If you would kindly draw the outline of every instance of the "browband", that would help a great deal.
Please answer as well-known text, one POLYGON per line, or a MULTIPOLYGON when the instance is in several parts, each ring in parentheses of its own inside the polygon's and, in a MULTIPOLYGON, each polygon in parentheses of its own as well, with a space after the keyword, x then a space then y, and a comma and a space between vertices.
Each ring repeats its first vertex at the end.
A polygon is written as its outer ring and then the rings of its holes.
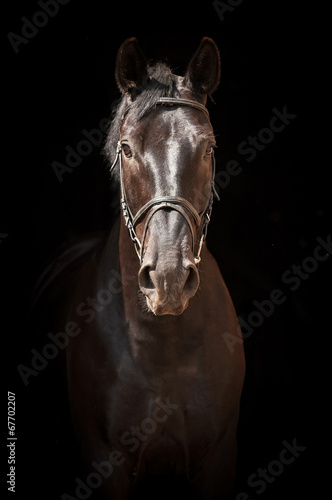
MULTIPOLYGON (((208 119, 210 118, 209 113, 207 109, 204 105, 192 100, 183 98, 161 97, 156 101, 156 105, 160 104, 167 105, 167 104, 171 106, 174 105, 178 106, 179 105, 186 106, 198 109, 198 110, 202 111, 206 114, 208 119)), ((122 115, 122 122, 128 112, 131 108, 133 104, 129 104, 125 109, 122 115)))

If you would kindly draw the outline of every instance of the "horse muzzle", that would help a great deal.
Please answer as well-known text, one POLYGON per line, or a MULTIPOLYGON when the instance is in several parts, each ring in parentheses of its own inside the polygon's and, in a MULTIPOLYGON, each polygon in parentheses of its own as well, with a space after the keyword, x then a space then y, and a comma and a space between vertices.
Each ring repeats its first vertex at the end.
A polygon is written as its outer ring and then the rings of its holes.
POLYGON ((174 259, 174 252, 169 251, 165 259, 159 258, 155 261, 150 258, 144 259, 143 264, 139 272, 138 279, 140 290, 145 296, 148 309, 156 316, 167 315, 181 315, 187 307, 191 298, 195 295, 198 289, 200 280, 198 270, 193 261, 188 258, 183 258, 180 254, 174 259))

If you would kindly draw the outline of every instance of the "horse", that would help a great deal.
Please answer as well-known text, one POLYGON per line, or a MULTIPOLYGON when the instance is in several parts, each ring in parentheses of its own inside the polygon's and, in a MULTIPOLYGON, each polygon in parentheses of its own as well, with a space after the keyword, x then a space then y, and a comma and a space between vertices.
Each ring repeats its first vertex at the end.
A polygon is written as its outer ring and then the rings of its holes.
POLYGON ((109 164, 110 178, 120 186, 120 216, 100 245, 72 270, 66 306, 66 323, 69 342, 65 353, 70 412, 86 473, 77 487, 82 498, 97 493, 104 499, 138 498, 141 493, 161 497, 169 486, 175 492, 180 484, 191 498, 207 500, 229 498, 234 484, 237 452, 237 430, 245 368, 244 352, 240 328, 232 301, 217 264, 206 245, 207 230, 214 198, 218 196, 214 185, 215 167, 214 147, 216 143, 206 104, 220 83, 220 53, 214 41, 205 36, 189 62, 184 76, 175 75, 166 63, 149 64, 136 38, 127 38, 120 47, 115 62, 115 79, 122 96, 112 119, 103 150, 109 164), (224 338, 225 333, 236 339, 231 351, 224 338))

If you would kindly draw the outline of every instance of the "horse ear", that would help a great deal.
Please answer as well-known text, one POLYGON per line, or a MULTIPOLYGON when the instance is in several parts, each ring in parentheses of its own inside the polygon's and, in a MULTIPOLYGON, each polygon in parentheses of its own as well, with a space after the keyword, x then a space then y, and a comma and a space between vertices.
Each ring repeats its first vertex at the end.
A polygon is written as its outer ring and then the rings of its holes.
POLYGON ((138 86, 142 85, 146 82, 148 74, 147 71, 147 61, 135 37, 132 37, 125 40, 120 47, 117 55, 115 69, 115 78, 120 91, 124 94, 131 91, 138 86))
POLYGON ((185 83, 194 93, 198 93, 210 95, 217 89, 220 81, 220 53, 214 41, 208 37, 204 37, 201 41, 200 45, 190 61, 185 78, 185 83))

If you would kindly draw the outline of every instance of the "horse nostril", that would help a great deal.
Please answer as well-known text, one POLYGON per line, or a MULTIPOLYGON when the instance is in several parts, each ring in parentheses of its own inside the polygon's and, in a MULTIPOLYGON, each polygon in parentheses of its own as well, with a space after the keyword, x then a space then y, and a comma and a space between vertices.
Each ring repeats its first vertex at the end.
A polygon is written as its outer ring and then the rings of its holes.
POLYGON ((189 298, 195 295, 196 292, 199 286, 199 274, 196 266, 190 264, 187 269, 188 269, 189 273, 186 280, 184 285, 183 292, 187 294, 189 298))
POLYGON ((139 281, 139 287, 147 290, 151 289, 150 290, 155 288, 155 286, 151 278, 151 274, 150 274, 153 269, 151 266, 145 265, 140 269, 138 277, 139 281))

